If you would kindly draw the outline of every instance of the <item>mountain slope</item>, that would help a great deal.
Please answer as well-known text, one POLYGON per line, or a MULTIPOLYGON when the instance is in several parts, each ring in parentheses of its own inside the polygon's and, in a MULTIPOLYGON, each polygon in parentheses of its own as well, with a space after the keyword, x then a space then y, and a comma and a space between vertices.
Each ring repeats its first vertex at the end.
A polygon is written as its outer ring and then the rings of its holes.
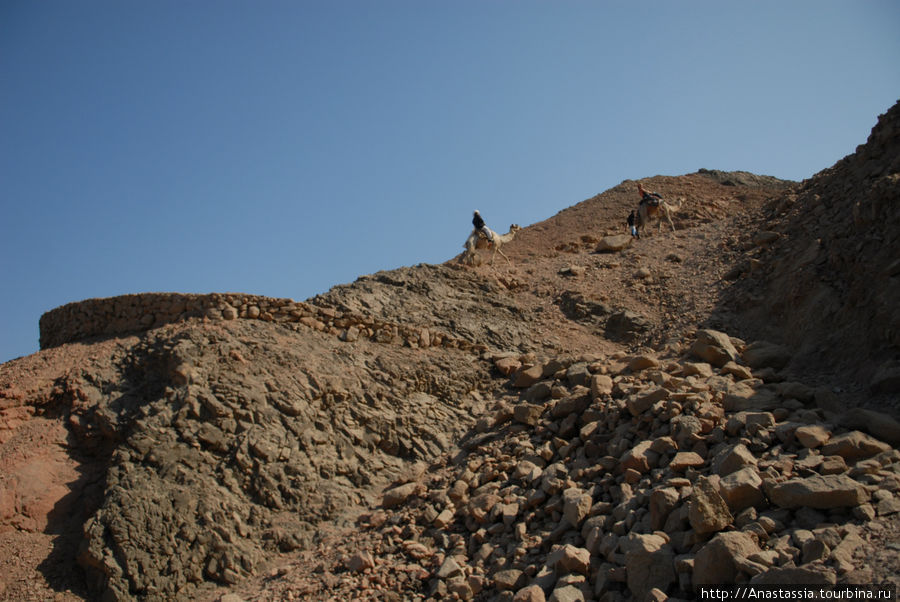
MULTIPOLYGON (((629 181, 522 230, 504 249, 511 261, 469 268, 455 260, 368 275, 302 303, 235 294, 200 297, 160 294, 84 302, 55 310, 42 318, 42 352, 0 365, 0 550, 1 594, 9 599, 84 599, 104 594, 119 599, 217 598, 232 590, 249 599, 291 595, 384 597, 384 589, 415 595, 490 597, 524 587, 509 573, 552 589, 572 586, 595 595, 628 595, 626 539, 600 554, 598 535, 574 527, 563 492, 575 488, 590 497, 592 517, 634 512, 629 528, 646 535, 666 526, 651 519, 654 490, 675 487, 674 512, 717 473, 712 459, 728 445, 745 444, 768 488, 822 470, 824 458, 792 436, 799 425, 820 426, 837 439, 850 424, 891 441, 890 423, 866 413, 840 415, 859 398, 835 395, 831 381, 850 391, 873 357, 882 362, 896 352, 895 315, 897 296, 892 258, 897 256, 896 106, 855 155, 801 185, 746 173, 709 171, 640 181, 679 204, 675 233, 654 230, 616 252, 599 251, 605 238, 624 233, 624 218, 637 201, 636 182, 629 181), (751 341, 732 340, 734 366, 699 356, 697 328, 714 328, 751 341), (595 555, 590 570, 540 574, 563 542, 595 555), (653 467, 630 463, 643 440, 658 442, 653 467), (667 474, 678 451, 699 456, 693 472, 667 474), (836 311, 822 315, 839 328, 823 328, 812 312, 829 294, 836 311), (554 475, 541 496, 516 473, 554 475), (825 344, 851 349, 858 360, 833 363, 825 344), (857 236, 842 235, 838 225, 850 215, 857 215, 857 236), (472 505, 480 487, 492 497, 489 512, 472 505), (843 191, 860 191, 870 203, 849 202, 843 191), (809 251, 813 240, 825 241, 829 254, 809 251), (813 292, 798 304, 796 286, 813 292), (828 359, 828 379, 815 372, 828 359)), ((873 515, 830 509, 828 519, 866 523, 897 489, 873 498, 877 482, 894 483, 895 457, 884 455, 878 468, 845 464, 873 515)), ((716 531, 688 540, 681 522, 670 529, 666 551, 688 556, 663 591, 686 593, 692 582, 687 570, 716 531)), ((769 494, 757 506, 779 526, 773 543, 795 524, 817 526, 816 516, 769 506, 769 494)), ((735 533, 758 520, 737 521, 736 515, 717 529, 735 533)), ((767 567, 803 560, 787 550, 767 567)), ((827 570, 844 577, 854 570, 831 560, 827 570)), ((897 394, 889 378, 878 381, 882 397, 897 394)), ((622 537, 619 517, 599 532, 622 537)))

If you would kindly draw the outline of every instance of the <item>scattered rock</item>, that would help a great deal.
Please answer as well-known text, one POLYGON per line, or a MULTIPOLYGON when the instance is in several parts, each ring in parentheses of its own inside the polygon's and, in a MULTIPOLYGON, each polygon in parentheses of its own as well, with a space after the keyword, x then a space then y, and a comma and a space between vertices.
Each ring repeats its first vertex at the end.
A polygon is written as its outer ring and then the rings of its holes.
POLYGON ((698 331, 695 340, 691 349, 692 354, 702 360, 717 367, 723 366, 729 362, 733 362, 738 360, 739 356, 738 352, 728 336, 721 332, 707 329, 698 331))
POLYGON ((880 453, 892 449, 889 445, 859 431, 852 431, 831 438, 822 448, 822 454, 830 456, 837 455, 849 462, 853 462, 871 457, 880 453))
POLYGON ((722 530, 732 523, 733 517, 724 499, 706 477, 699 477, 694 485, 689 504, 689 520, 692 527, 698 534, 707 534, 722 530))
POLYGON ((795 431, 795 436, 802 445, 807 448, 818 448, 828 441, 831 435, 830 431, 819 425, 808 425, 799 427, 795 431))
POLYGON ((655 534, 630 534, 625 540, 622 546, 625 552, 625 564, 629 589, 636 598, 643 599, 654 587, 666 592, 676 580, 674 568, 674 553, 668 545, 666 538, 655 534))
POLYGON ((382 500, 382 506, 387 509, 393 508, 403 503, 411 496, 415 493, 418 487, 416 483, 406 483, 385 491, 382 500))
POLYGON ((598 244, 596 250, 598 253, 619 252, 629 247, 632 243, 633 237, 629 234, 624 234, 620 235, 615 235, 607 236, 601 239, 598 244))
POLYGON ((748 533, 732 531, 717 534, 697 552, 694 562, 693 583, 696 586, 734 583, 739 571, 738 562, 760 551, 756 542, 748 533))
POLYGON ((806 507, 810 508, 825 509, 856 506, 868 501, 868 496, 862 486, 858 482, 843 474, 815 475, 809 477, 792 479, 779 483, 770 484, 766 482, 766 495, 777 507, 788 508, 806 507))

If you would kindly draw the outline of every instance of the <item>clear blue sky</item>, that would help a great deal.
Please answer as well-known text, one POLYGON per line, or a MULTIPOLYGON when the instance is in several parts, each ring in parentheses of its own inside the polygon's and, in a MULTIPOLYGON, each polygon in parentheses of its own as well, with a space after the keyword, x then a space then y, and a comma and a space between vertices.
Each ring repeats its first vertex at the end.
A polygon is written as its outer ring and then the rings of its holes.
POLYGON ((476 207, 494 229, 534 223, 627 179, 688 173, 701 169, 745 170, 799 181, 834 163, 864 142, 877 118, 900 98, 900 4, 896 0, 647 1, 608 1, 182 0, 2 0, 0 15, 0 362, 37 351, 39 315, 69 301, 149 291, 239 292, 304 299, 379 269, 445 261, 460 252, 476 207))

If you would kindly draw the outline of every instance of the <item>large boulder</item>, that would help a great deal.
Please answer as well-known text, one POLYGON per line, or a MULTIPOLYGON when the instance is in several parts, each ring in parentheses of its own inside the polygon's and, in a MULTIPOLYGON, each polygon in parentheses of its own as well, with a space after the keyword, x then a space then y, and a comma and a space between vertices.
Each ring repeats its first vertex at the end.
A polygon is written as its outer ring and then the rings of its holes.
POLYGON ((759 546, 750 534, 743 532, 731 531, 718 534, 698 551, 694 561, 693 582, 695 586, 733 583, 739 571, 738 567, 741 561, 760 551, 759 546))
POLYGON ((590 553, 587 549, 574 546, 569 544, 565 544, 552 552, 547 556, 547 566, 559 574, 575 573, 587 576, 590 570, 590 553))
POLYGON ((749 466, 755 467, 757 463, 756 457, 750 451, 742 442, 728 447, 719 452, 713 459, 711 463, 712 471, 717 474, 723 477, 749 466))
POLYGON ((618 252, 623 250, 631 245, 633 237, 629 234, 623 234, 619 235, 614 235, 606 236, 600 240, 597 246, 596 251, 600 253, 618 252))
POLYGON ((722 332, 709 329, 698 330, 695 341, 691 349, 691 353, 698 358, 717 367, 721 367, 730 362, 738 361, 739 354, 727 334, 722 332))
POLYGON ((722 530, 732 522, 733 518, 726 502, 707 477, 699 477, 695 483, 689 501, 689 520, 692 527, 698 534, 707 534, 722 530))
POLYGON ((759 411, 767 411, 776 409, 782 405, 780 394, 768 387, 754 387, 744 382, 738 382, 729 386, 723 401, 723 406, 726 412, 759 411))
POLYGON ((763 482, 755 466, 747 466, 722 478, 720 484, 720 489, 724 498, 733 512, 737 513, 751 506, 758 506, 766 500, 762 490, 763 482))
POLYGON ((827 456, 836 455, 843 457, 848 462, 853 462, 871 457, 880 453, 891 449, 890 445, 880 441, 860 431, 852 431, 831 438, 822 448, 822 453, 827 456))
POLYGON ((766 494, 770 501, 777 506, 784 508, 796 508, 805 507, 823 509, 846 507, 853 507, 868 501, 868 494, 862 485, 845 474, 833 474, 831 475, 816 475, 804 478, 797 478, 774 484, 766 482, 766 494))
POLYGON ((668 545, 667 539, 661 535, 655 534, 637 534, 631 533, 620 545, 625 551, 625 563, 628 586, 635 599, 641 600, 655 587, 665 592, 676 580, 676 576, 674 568, 674 553, 668 545))

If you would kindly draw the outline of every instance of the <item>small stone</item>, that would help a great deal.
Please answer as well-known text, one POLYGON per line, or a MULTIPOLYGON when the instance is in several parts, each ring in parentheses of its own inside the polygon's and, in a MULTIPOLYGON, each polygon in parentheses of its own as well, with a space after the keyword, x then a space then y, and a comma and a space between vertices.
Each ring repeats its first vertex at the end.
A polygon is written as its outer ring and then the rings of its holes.
POLYGON ((513 598, 513 602, 546 602, 546 597, 544 591, 539 585, 530 585, 523 588, 518 591, 513 598))
POLYGON ((494 574, 494 585, 498 590, 505 591, 517 590, 521 588, 528 577, 520 570, 514 569, 500 570, 494 574))
POLYGON ((869 521, 873 520, 876 516, 876 512, 874 507, 870 504, 862 504, 862 505, 852 508, 851 512, 855 518, 865 521, 869 521))
POLYGON ((566 544, 552 552, 547 558, 547 566, 554 570, 565 572, 572 572, 587 575, 590 569, 590 553, 587 549, 581 548, 566 544))
POLYGON ((667 389, 660 387, 657 387, 638 393, 629 397, 626 401, 626 407, 631 414, 636 417, 647 411, 657 402, 663 400, 668 399, 670 393, 667 389))
POLYGON ((648 369, 659 367, 659 361, 651 355, 639 355, 632 358, 628 363, 628 369, 633 372, 637 372, 648 369))
POLYGON ((603 374, 596 374, 591 377, 591 395, 593 400, 612 394, 613 388, 613 381, 610 376, 603 374))
POLYGON ((819 469, 820 474, 825 475, 833 475, 845 473, 848 469, 846 462, 841 456, 829 456, 824 458, 819 469))
POLYGON ((408 483, 395 487, 384 492, 382 503, 383 507, 387 509, 398 506, 403 503, 417 491, 417 484, 413 482, 414 483, 408 483))
POLYGON ((795 436, 800 443, 806 448, 814 449, 821 446, 827 442, 830 437, 830 431, 819 425, 808 425, 799 427, 795 431, 795 436))
POLYGON ((674 553, 669 546, 667 537, 657 534, 642 534, 630 533, 621 545, 625 553, 625 565, 628 585, 636 599, 645 599, 646 594, 653 588, 665 590, 677 580, 674 568, 674 553))
POLYGON ((563 504, 564 502, 563 516, 573 527, 578 528, 588 515, 593 504, 592 497, 581 489, 575 488, 571 488, 563 491, 563 504))
POLYGON ((548 602, 584 602, 585 598, 583 592, 577 587, 573 585, 563 585, 565 586, 555 588, 551 594, 548 602))
POLYGON ((817 539, 813 539, 805 543, 802 549, 802 556, 801 563, 806 564, 818 561, 825 561, 830 556, 831 551, 825 543, 817 539))
POLYGON ((742 366, 733 361, 729 361, 719 369, 722 374, 729 374, 736 377, 737 380, 745 380, 753 377, 751 370, 747 366, 742 366))
POLYGON ((351 557, 347 563, 347 569, 353 572, 361 572, 367 569, 371 569, 375 567, 375 560, 371 553, 367 551, 361 551, 363 552, 358 552, 351 557))
POLYGON ((653 442, 649 440, 646 440, 641 442, 633 448, 624 453, 620 459, 620 463, 623 470, 632 469, 640 473, 647 473, 651 468, 656 466, 659 455, 651 450, 653 442))
POLYGON ((604 237, 600 240, 596 249, 597 253, 612 252, 617 252, 629 247, 632 243, 632 236, 628 234, 624 234, 620 235, 612 235, 604 237))
POLYGON ((699 468, 705 464, 705 460, 698 454, 694 452, 678 452, 672 459, 669 464, 669 468, 676 472, 682 473, 689 468, 699 468))
POLYGON ((462 573, 462 569, 457 561, 452 556, 448 556, 444 561, 436 574, 437 577, 441 579, 448 579, 462 573))
POLYGON ((510 376, 521 368, 521 363, 516 357, 502 357, 504 358, 497 359, 494 364, 498 371, 505 376, 510 376))

